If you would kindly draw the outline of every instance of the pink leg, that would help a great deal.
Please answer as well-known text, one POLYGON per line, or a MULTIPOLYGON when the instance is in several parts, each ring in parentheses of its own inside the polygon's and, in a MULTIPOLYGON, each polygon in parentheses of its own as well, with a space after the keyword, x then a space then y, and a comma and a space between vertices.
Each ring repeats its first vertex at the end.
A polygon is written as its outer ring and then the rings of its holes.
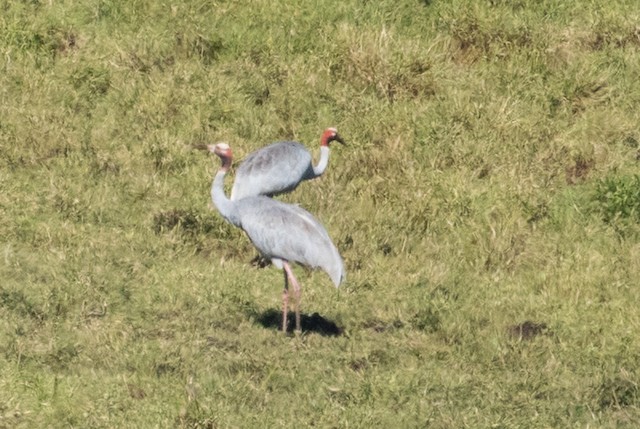
POLYGON ((293 286, 296 302, 295 314, 296 320, 296 331, 300 332, 301 330, 300 312, 301 294, 301 289, 298 282, 294 275, 292 270, 288 263, 289 262, 284 261, 283 265, 286 275, 293 286))
POLYGON ((285 334, 287 331, 287 326, 288 304, 288 277, 285 269, 284 272, 284 278, 285 284, 283 292, 283 311, 282 330, 285 334))

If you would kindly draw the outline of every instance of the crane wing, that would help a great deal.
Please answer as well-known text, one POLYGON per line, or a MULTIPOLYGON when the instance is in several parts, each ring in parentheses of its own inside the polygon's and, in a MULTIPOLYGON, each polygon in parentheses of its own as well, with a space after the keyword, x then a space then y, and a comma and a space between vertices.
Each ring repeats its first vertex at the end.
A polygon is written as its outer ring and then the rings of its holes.
POLYGON ((237 200, 252 196, 264 195, 271 196, 291 191, 313 171, 311 155, 304 145, 296 142, 277 142, 252 153, 241 163, 236 173, 230 199, 237 200))
POLYGON ((342 258, 326 230, 310 213, 298 206, 287 204, 265 197, 256 197, 239 200, 237 204, 241 214, 242 227, 258 250, 267 258, 276 258, 299 263, 314 268, 321 268, 329 275, 336 286, 342 282, 345 276, 342 258))

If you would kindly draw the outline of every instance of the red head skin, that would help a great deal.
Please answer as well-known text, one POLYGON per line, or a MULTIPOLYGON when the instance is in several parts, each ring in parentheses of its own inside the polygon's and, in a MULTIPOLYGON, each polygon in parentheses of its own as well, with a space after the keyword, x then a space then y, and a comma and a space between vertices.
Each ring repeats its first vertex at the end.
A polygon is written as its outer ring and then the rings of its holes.
POLYGON ((323 133, 321 137, 321 146, 326 146, 328 147, 331 142, 335 140, 343 144, 346 144, 338 133, 336 128, 327 128, 323 133))
POLYGON ((228 144, 224 143, 219 143, 215 145, 207 145, 209 151, 217 155, 222 161, 222 165, 221 170, 226 172, 230 168, 232 161, 233 156, 232 151, 228 144))

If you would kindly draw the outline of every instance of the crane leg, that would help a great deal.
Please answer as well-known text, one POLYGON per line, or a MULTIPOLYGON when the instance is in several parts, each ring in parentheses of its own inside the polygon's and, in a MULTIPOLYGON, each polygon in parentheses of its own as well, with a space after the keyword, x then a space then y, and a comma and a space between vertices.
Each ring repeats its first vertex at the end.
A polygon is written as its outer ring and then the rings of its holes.
POLYGON ((288 275, 286 269, 283 270, 284 275, 284 279, 283 302, 283 313, 282 326, 282 330, 285 334, 287 331, 287 327, 288 305, 288 275))
POLYGON ((300 332, 301 330, 300 310, 301 296, 301 289, 299 284, 293 273, 289 264, 286 261, 282 264, 285 271, 285 275, 291 283, 293 287, 296 301, 295 316, 296 327, 296 331, 300 332))

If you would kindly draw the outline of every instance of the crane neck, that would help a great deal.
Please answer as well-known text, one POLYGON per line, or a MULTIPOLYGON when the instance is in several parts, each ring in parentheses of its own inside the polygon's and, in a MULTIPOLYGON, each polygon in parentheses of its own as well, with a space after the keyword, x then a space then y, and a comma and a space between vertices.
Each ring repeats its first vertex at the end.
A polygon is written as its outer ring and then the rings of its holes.
POLYGON ((240 220, 237 208, 234 202, 227 198, 224 192, 224 178, 231 162, 224 160, 222 166, 216 174, 212 183, 211 192, 212 201, 222 216, 227 221, 236 226, 240 227, 240 220))
POLYGON ((316 177, 322 175, 326 169, 328 165, 329 157, 330 150, 328 145, 320 145, 320 157, 318 162, 313 168, 313 172, 316 177))

